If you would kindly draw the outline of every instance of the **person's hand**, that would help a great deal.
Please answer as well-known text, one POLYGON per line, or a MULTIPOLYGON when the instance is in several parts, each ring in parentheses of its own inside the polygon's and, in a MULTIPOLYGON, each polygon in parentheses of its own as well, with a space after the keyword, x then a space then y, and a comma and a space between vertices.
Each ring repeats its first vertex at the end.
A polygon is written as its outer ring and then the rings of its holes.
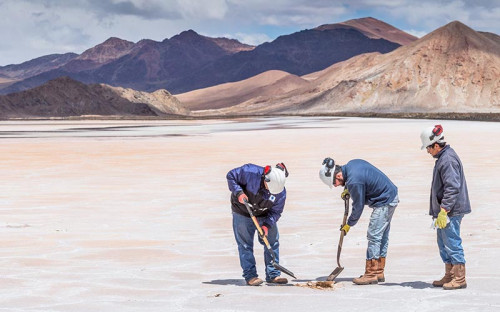
POLYGON ((350 230, 350 226, 347 224, 345 224, 340 230, 344 232, 344 236, 347 235, 348 231, 350 230))
POLYGON ((248 198, 246 194, 244 193, 240 194, 238 197, 238 201, 243 204, 244 204, 245 200, 248 201, 248 198))
POLYGON ((441 208, 441 210, 436 220, 436 225, 441 229, 445 228, 447 224, 447 212, 445 209, 441 208))
POLYGON ((268 235, 268 227, 264 225, 261 227, 263 231, 265 236, 267 237, 268 235))
POLYGON ((341 194, 341 198, 344 200, 346 200, 346 196, 349 196, 350 198, 350 194, 347 188, 345 188, 343 192, 341 194))

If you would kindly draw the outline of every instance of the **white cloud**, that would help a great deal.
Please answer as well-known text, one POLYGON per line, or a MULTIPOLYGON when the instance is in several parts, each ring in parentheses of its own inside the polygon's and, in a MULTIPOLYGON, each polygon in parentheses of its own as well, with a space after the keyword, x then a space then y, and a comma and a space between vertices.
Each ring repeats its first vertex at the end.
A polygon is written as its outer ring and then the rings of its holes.
POLYGON ((428 32, 424 31, 420 31, 412 29, 408 30, 403 30, 403 31, 416 37, 420 38, 428 34, 428 32))
POLYGON ((271 39, 267 34, 261 33, 250 34, 248 33, 239 33, 239 32, 233 35, 228 35, 225 37, 233 37, 239 41, 243 43, 256 46, 261 44, 265 42, 269 42, 272 41, 272 37, 271 39))
POLYGON ((288 26, 293 25, 301 27, 304 26, 316 26, 319 24, 332 23, 347 12, 344 4, 340 1, 308 0, 310 1, 300 0, 295 1, 283 0, 268 1, 256 0, 250 0, 246 1, 238 0, 227 0, 230 4, 231 12, 237 18, 242 18, 256 23, 261 25, 282 26, 288 26))
POLYGON ((196 0, 178 0, 178 5, 182 14, 184 18, 205 19, 221 19, 225 17, 228 11, 228 7, 225 0, 200 1, 196 0))

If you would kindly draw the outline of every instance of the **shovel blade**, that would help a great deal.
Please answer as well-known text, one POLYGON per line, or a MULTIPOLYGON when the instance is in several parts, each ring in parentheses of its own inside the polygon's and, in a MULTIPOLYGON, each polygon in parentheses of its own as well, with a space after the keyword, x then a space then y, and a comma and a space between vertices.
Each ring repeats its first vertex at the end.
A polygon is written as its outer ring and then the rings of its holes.
POLYGON ((289 270, 279 264, 275 262, 272 263, 273 267, 286 274, 294 278, 295 279, 296 279, 295 275, 289 270))
POLYGON ((339 266, 340 267, 335 268, 333 272, 327 277, 327 281, 332 281, 342 272, 344 268, 339 266))

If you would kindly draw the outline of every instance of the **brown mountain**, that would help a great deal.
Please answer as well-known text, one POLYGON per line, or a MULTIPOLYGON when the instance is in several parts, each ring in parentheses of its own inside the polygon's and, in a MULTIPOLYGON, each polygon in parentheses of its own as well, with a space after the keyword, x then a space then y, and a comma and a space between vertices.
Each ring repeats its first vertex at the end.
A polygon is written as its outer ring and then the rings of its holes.
POLYGON ((0 96, 0 118, 62 117, 91 115, 112 116, 153 116, 186 115, 190 112, 182 106, 177 99, 165 90, 158 90, 153 93, 140 92, 135 90, 112 87, 102 84, 87 85, 66 77, 61 77, 31 90, 0 96))
POLYGON ((221 37, 215 38, 208 37, 204 36, 206 38, 210 40, 226 51, 230 54, 232 54, 244 51, 249 51, 254 50, 255 46, 244 44, 238 41, 238 40, 221 37))
POLYGON ((322 71, 301 77, 310 81, 310 85, 280 96, 254 99, 221 112, 226 114, 243 113, 277 113, 308 114, 346 112, 480 112, 500 111, 500 43, 494 35, 487 35, 475 31, 455 20, 407 46, 403 46, 392 52, 384 55, 373 53, 361 55, 334 65, 322 71))
POLYGON ((0 66, 0 90, 22 80, 49 71, 59 68, 63 66, 79 55, 72 53, 67 53, 65 54, 55 54, 43 56, 20 64, 15 64, 4 66, 0 66))
POLYGON ((183 105, 192 110, 217 109, 228 107, 244 102, 250 99, 255 99, 261 97, 269 97, 289 92, 309 84, 309 82, 297 76, 281 71, 274 70, 266 72, 245 80, 231 83, 228 83, 175 95, 183 105))
POLYGON ((391 25, 372 17, 368 17, 366 18, 354 19, 336 24, 332 24, 322 25, 316 28, 317 30, 335 29, 339 29, 343 28, 347 29, 352 28, 360 31, 369 38, 376 39, 384 39, 403 45, 409 44, 418 39, 418 38, 396 28, 391 25))
POLYGON ((97 68, 112 61, 116 60, 130 52, 134 45, 134 43, 129 41, 123 40, 115 37, 111 37, 102 43, 85 51, 74 59, 61 68, 69 72, 77 72, 97 68))

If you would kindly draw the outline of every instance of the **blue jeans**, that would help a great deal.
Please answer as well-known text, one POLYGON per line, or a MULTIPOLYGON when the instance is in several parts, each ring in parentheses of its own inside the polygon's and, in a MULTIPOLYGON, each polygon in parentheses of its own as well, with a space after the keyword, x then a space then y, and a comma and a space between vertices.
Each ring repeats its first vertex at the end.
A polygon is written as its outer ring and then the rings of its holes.
POLYGON ((460 229, 461 221, 464 215, 456 215, 458 216, 449 217, 450 221, 444 229, 437 228, 437 243, 439 248, 439 252, 442 259, 444 263, 450 263, 454 265, 459 264, 465 264, 464 252, 462 245, 462 240, 460 236, 460 229))
MULTIPOLYGON (((255 258, 253 252, 254 237, 257 230, 251 218, 238 214, 233 212, 233 230, 238 247, 240 263, 243 273, 242 275, 247 282, 254 277, 258 277, 255 258)), ((266 280, 268 281, 280 275, 280 271, 275 268, 272 264, 272 256, 268 251, 263 242, 259 236, 258 240, 264 247, 264 259, 266 267, 266 280)), ((268 229, 269 230, 267 238, 274 253, 276 262, 279 263, 279 234, 277 225, 276 223, 273 227, 268 229)), ((260 225, 262 226, 263 219, 257 218, 260 225)))
POLYGON ((385 206, 374 208, 371 215, 367 233, 368 245, 366 255, 366 260, 377 259, 381 257, 386 257, 388 248, 389 240, 390 224, 395 210, 399 201, 398 195, 392 202, 385 206))

